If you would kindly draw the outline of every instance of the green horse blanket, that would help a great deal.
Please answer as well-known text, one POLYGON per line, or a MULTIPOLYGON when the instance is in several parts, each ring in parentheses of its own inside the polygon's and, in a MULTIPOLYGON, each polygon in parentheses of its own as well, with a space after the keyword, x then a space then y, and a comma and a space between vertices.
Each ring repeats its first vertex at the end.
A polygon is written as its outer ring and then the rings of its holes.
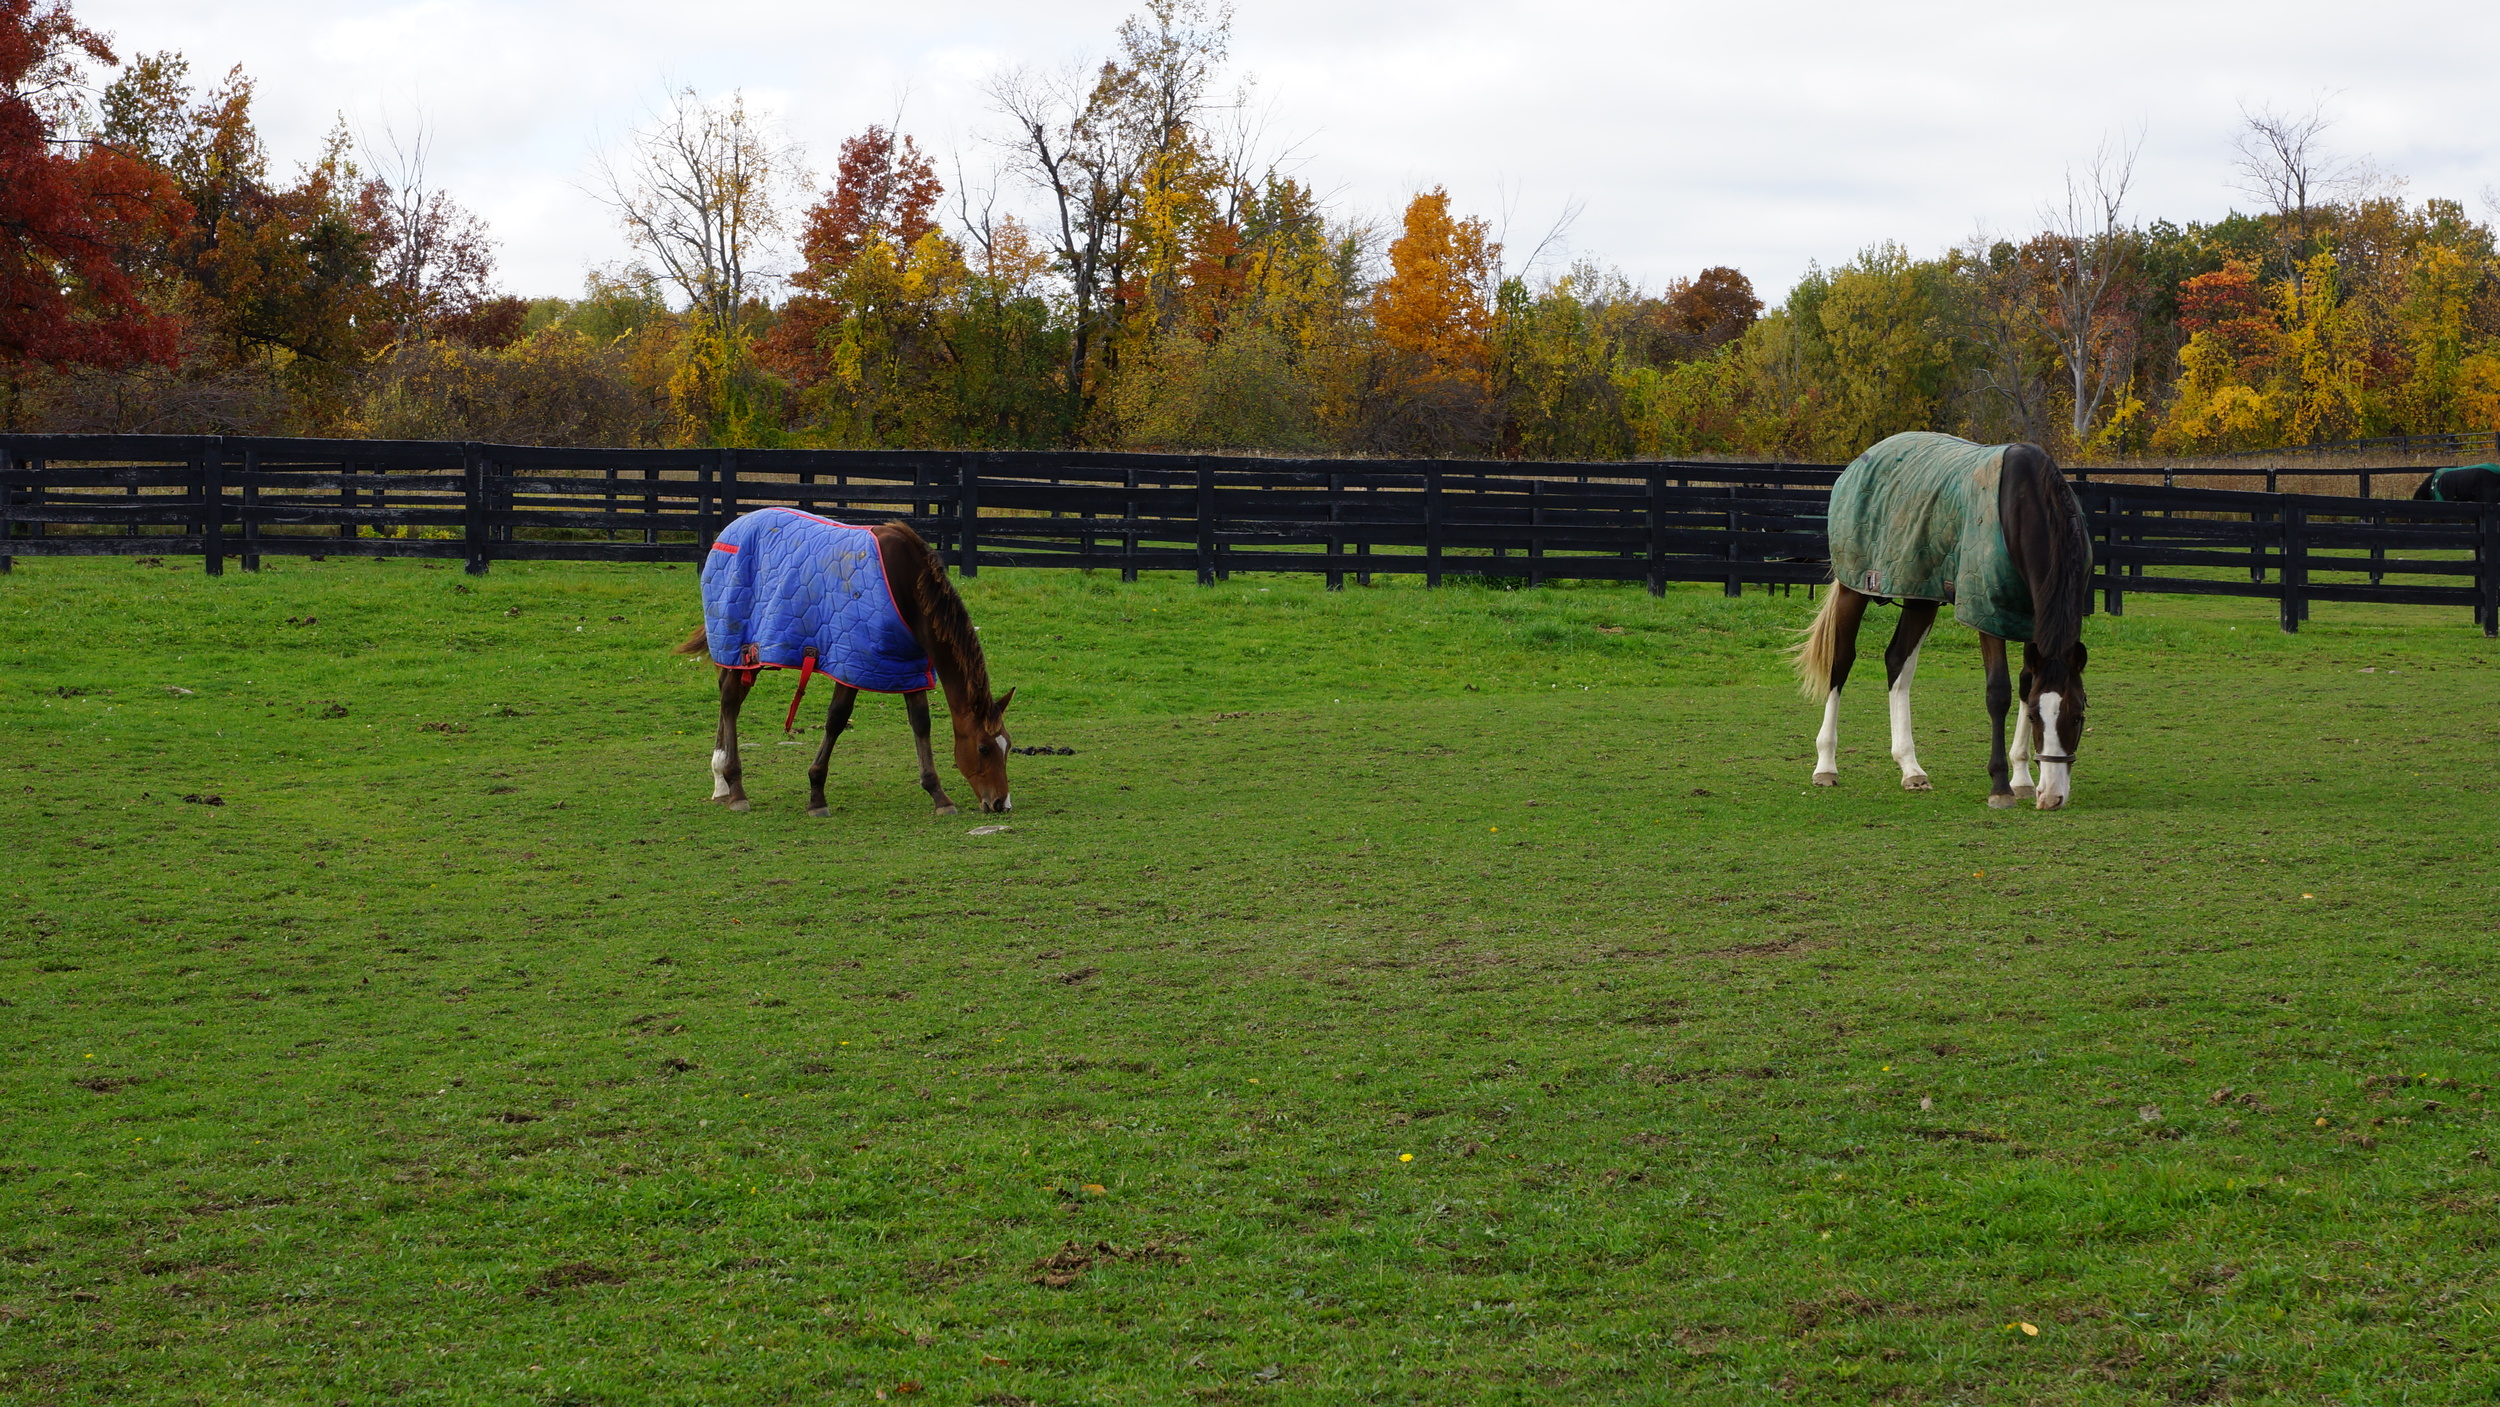
POLYGON ((1871 596, 1949 602, 1958 621, 1999 638, 2029 641, 2034 629, 2032 593, 2010 559, 1999 520, 1999 475, 2006 446, 1983 446, 1936 432, 1907 432, 1884 439, 1852 461, 1834 486, 1827 517, 1833 579, 1871 596))

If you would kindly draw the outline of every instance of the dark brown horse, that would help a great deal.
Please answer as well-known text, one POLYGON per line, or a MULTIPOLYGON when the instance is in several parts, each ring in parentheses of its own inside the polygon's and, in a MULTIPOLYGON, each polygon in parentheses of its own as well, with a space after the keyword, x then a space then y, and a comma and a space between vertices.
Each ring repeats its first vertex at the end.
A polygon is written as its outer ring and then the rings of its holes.
MULTIPOLYGON (((963 603, 930 546, 909 526, 895 522, 857 530, 789 510, 764 510, 724 529, 706 570, 707 621, 718 624, 713 568, 744 546, 751 561, 767 546, 738 531, 751 520, 767 521, 766 514, 784 514, 848 533, 870 532, 891 609, 925 660, 919 688, 899 688, 915 738, 921 783, 942 816, 958 810, 941 785, 933 758, 926 678, 933 673, 949 710, 955 766, 972 787, 983 812, 1005 812, 1012 808, 1005 763, 1011 744, 1002 719, 1015 691, 993 699, 981 646, 963 603)), ((721 700, 713 758, 714 800, 736 811, 748 811, 737 741, 738 714, 761 669, 801 667, 801 690, 809 673, 817 672, 818 650, 810 646, 800 661, 771 661, 777 647, 748 641, 725 663, 712 650, 708 622, 677 649, 680 654, 714 653, 721 700)), ((833 746, 848 725, 861 688, 836 667, 825 669, 835 685, 820 746, 810 771, 809 816, 829 816, 825 782, 833 746)), ((747 622, 741 615, 730 628, 743 636, 747 622)))
POLYGON ((1860 456, 1835 484, 1830 520, 1835 583, 1794 656, 1805 695, 1825 705, 1813 782, 1820 787, 1838 784, 1838 701, 1854 662, 1859 625, 1869 603, 1897 598, 1903 612, 1886 654, 1892 746, 1904 790, 1932 789, 1912 740, 1909 694, 1921 645, 1945 600, 1954 602, 1957 618, 1978 628, 1993 730, 1988 805, 2007 808, 2028 797, 2042 810, 2059 809, 2071 796, 2072 768, 2084 727, 2082 619, 2090 605, 2090 541, 2080 508, 2050 455, 2033 444, 1981 447, 1943 435, 1916 433, 1892 437, 1860 456), (2008 678, 2007 640, 2026 643, 2019 684, 2008 678), (2021 702, 2010 759, 2004 724, 2015 698, 2021 702), (2036 788, 2029 773, 2035 756, 2041 767, 2036 788))

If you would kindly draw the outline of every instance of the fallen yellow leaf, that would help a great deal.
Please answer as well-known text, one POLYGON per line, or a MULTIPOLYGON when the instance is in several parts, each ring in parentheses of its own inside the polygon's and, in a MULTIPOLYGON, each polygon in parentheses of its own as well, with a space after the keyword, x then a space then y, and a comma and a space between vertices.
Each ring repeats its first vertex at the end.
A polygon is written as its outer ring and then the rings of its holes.
POLYGON ((2028 1322, 2020 1322, 2017 1327, 2027 1336, 2037 1336, 2039 1332, 2037 1326, 2028 1322))
POLYGON ((1099 1195, 1106 1193, 1106 1188, 1100 1184, 1087 1183, 1082 1185, 1082 1192, 1099 1195))

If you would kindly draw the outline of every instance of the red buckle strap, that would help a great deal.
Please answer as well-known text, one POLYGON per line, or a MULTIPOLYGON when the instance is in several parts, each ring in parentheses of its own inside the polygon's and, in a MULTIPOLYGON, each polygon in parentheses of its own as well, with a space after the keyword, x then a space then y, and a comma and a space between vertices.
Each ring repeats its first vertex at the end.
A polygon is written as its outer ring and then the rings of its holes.
POLYGON ((804 652, 798 681, 785 722, 785 736, 792 731, 797 711, 810 677, 816 671, 817 653, 811 648, 804 652))

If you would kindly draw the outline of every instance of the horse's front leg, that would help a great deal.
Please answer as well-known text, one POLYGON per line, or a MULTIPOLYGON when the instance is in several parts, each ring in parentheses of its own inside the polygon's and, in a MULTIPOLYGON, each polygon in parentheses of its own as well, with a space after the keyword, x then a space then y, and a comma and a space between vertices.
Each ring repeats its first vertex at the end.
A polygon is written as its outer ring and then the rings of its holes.
POLYGON ((821 818, 830 815, 824 791, 830 756, 841 733, 846 730, 859 691, 853 686, 837 684, 828 711, 822 743, 808 774, 810 785, 809 816, 821 818))
POLYGON ((753 677, 738 669, 720 669, 720 711, 712 760, 715 785, 712 799, 737 812, 749 811, 750 804, 742 788, 742 768, 738 751, 737 724, 739 712, 753 684, 753 677))
POLYGON ((1981 633, 1981 651, 1986 678, 1986 699, 1992 726, 1991 752, 1988 769, 1992 784, 1987 805, 1999 809, 2016 806, 2017 799, 2011 789, 2006 734, 2006 718, 2012 697, 2005 639, 1981 633))
POLYGON ((2027 663, 2015 683, 2013 694, 2015 718, 2014 734, 2010 750, 2011 795, 2018 800, 2030 800, 2037 797, 2030 766, 2034 751, 2029 709, 2022 704, 2031 696, 2033 681, 2032 673, 2027 663))
POLYGON ((1939 610, 1938 602, 1905 601, 1901 618, 1886 651, 1889 714, 1891 729, 1891 753, 1901 769, 1901 785, 1906 791, 1932 790, 1930 779, 1916 757, 1913 738, 1910 695, 1917 668, 1918 654, 1939 610))
POLYGON ((931 721, 926 690, 905 693, 904 701, 914 735, 922 785, 931 798, 940 816, 957 814, 957 809, 942 787, 936 768, 931 745, 931 721))

